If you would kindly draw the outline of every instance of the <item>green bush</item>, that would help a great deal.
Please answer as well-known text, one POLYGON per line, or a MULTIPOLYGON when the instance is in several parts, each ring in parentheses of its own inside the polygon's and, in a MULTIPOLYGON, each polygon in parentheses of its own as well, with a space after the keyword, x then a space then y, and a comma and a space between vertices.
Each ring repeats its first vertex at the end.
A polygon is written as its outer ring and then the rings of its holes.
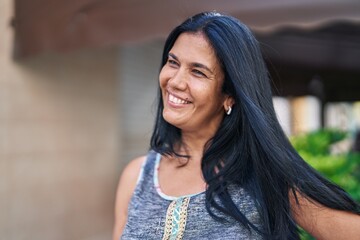
MULTIPOLYGON (((329 129, 323 129, 313 132, 294 136, 290 139, 293 145, 306 162, 318 171, 325 177, 334 183, 346 190, 356 201, 360 202, 360 154, 356 153, 348 152, 334 155, 330 154, 330 146, 348 137, 348 133, 342 131, 329 129)), ((301 234, 303 240, 315 239, 302 230, 301 234)))

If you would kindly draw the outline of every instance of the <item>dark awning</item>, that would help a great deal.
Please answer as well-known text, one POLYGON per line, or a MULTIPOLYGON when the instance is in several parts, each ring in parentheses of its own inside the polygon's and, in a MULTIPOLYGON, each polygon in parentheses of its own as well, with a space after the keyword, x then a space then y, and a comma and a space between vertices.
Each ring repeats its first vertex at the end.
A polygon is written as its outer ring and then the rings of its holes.
POLYGON ((325 101, 351 101, 360 100, 360 23, 344 21, 334 21, 312 29, 290 28, 286 28, 267 34, 257 34, 257 37, 260 42, 272 76, 276 86, 275 94, 284 95, 286 96, 291 95, 295 96, 311 94, 316 96, 325 101))
POLYGON ((205 10, 215 10, 228 13, 237 17, 257 31, 268 31, 283 25, 295 25, 305 27, 316 25, 333 19, 348 19, 360 21, 360 2, 356 0, 290 0, 286 1, 280 0, 265 1, 261 0, 248 0, 244 1, 232 0, 199 0, 195 1, 187 0, 107 0, 63 0, 59 1, 53 0, 15 0, 15 15, 12 23, 15 30, 15 56, 24 57, 48 51, 67 51, 80 48, 108 46, 141 41, 165 36, 171 28, 189 16, 205 10))
POLYGON ((270 1, 256 0, 246 0, 242 1, 234 0, 199 0, 195 1, 183 0, 66 0, 59 1, 51 0, 15 0, 15 15, 12 22, 15 32, 15 42, 14 55, 18 58, 23 58, 46 52, 62 52, 71 51, 82 48, 94 48, 126 44, 160 38, 164 38, 173 27, 181 22, 187 17, 199 12, 215 10, 233 15, 245 23, 253 29, 262 45, 265 53, 271 74, 279 90, 278 95, 293 95, 314 94, 319 96, 325 101, 360 100, 360 0, 274 0, 270 1))

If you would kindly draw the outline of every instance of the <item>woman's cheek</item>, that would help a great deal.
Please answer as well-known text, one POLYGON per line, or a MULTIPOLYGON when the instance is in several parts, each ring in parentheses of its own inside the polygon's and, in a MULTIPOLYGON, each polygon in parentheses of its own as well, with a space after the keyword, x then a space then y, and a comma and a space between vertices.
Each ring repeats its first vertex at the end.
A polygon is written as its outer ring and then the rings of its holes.
POLYGON ((164 66, 161 71, 159 75, 160 86, 161 84, 163 87, 167 85, 166 84, 171 78, 174 73, 172 72, 174 71, 168 68, 170 67, 164 66))

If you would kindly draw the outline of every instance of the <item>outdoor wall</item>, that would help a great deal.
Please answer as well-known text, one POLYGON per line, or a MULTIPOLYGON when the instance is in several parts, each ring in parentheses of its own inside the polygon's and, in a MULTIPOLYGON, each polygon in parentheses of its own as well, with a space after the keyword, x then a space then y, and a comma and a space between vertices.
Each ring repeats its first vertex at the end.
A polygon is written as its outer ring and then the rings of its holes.
POLYGON ((291 108, 291 104, 290 100, 284 97, 274 96, 273 98, 273 102, 276 113, 280 124, 284 131, 287 136, 290 136, 292 133, 292 127, 291 108))
POLYGON ((327 103, 324 108, 325 122, 325 126, 329 128, 335 128, 354 133, 360 130, 360 101, 355 102, 337 102, 327 103))
POLYGON ((149 148, 149 143, 154 123, 154 119, 156 112, 156 98, 158 82, 158 77, 162 50, 164 42, 160 40, 129 46, 124 46, 120 48, 119 65, 120 72, 119 76, 121 80, 120 97, 122 105, 121 110, 122 122, 123 149, 127 149, 122 153, 122 161, 128 162, 135 157, 146 154, 149 148))
POLYGON ((54 54, 50 53, 30 59, 14 62, 11 57, 12 45, 12 30, 9 25, 12 14, 12 0, 0 0, 0 174, 0 240, 36 239, 41 240, 55 240, 110 239, 112 233, 114 196, 120 169, 119 156, 121 152, 119 111, 120 105, 117 99, 118 89, 118 49, 85 50, 69 54, 54 54))
POLYGON ((321 128, 321 105, 320 100, 313 96, 303 96, 301 97, 296 97, 291 100, 291 107, 292 129, 292 133, 295 134, 303 133, 317 130, 321 128))

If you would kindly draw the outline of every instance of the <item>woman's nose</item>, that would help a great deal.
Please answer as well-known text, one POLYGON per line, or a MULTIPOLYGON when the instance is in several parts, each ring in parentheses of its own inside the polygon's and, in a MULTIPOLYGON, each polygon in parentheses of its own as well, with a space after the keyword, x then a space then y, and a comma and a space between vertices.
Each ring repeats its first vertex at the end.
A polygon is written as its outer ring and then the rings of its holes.
POLYGON ((169 83, 170 87, 175 88, 173 89, 185 90, 187 86, 187 78, 186 73, 184 69, 178 69, 178 70, 170 79, 168 83, 169 83))

